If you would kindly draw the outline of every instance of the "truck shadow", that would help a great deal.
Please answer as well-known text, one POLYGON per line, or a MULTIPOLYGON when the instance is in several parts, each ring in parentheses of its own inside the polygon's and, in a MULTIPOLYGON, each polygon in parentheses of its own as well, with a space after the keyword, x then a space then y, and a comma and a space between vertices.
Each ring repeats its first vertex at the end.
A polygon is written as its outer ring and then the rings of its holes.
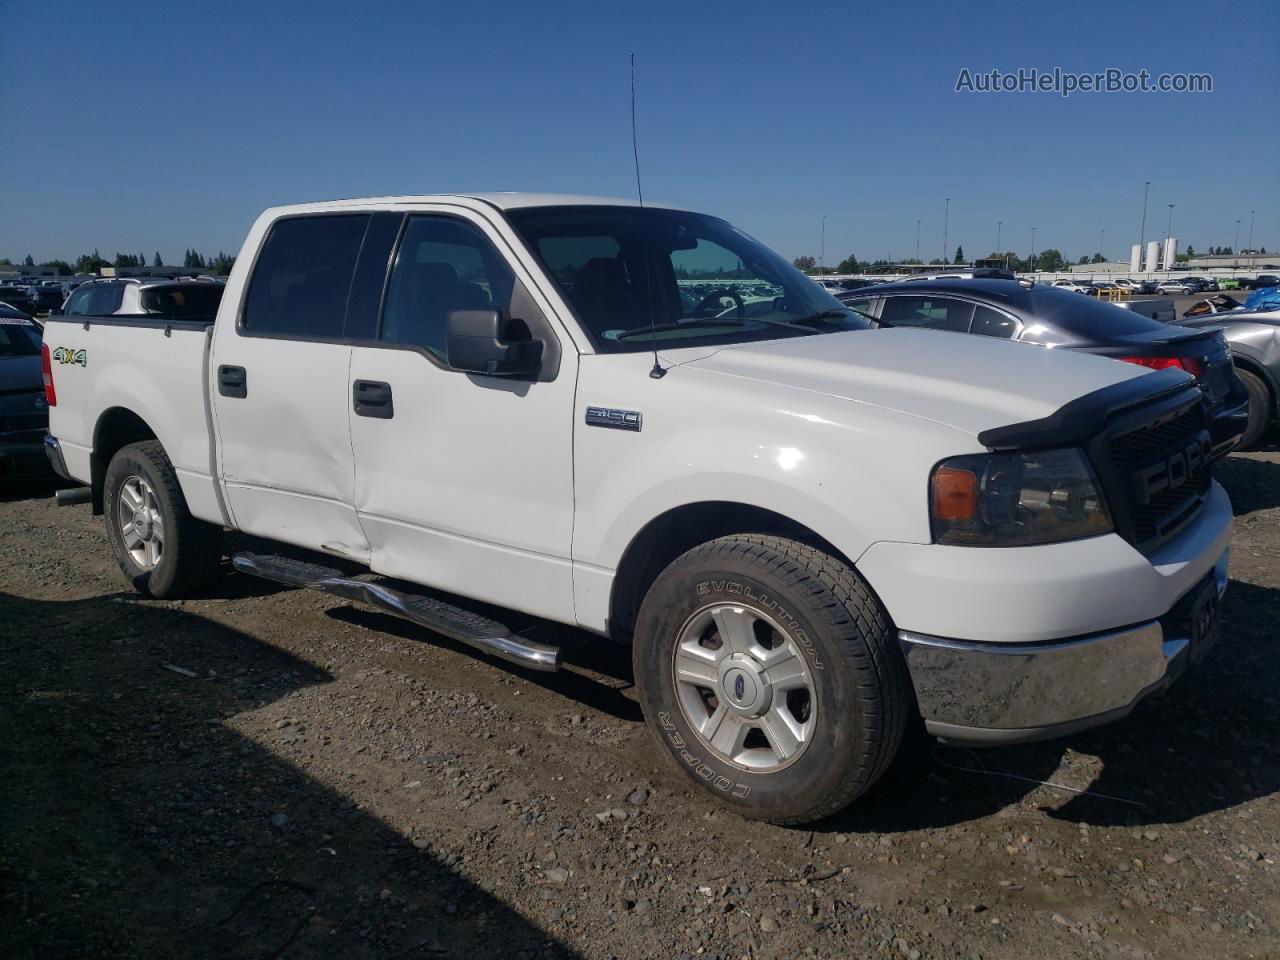
POLYGON ((148 605, 120 595, 57 603, 0 595, 0 731, 0 825, 0 957, 25 958, 97 955, 190 958, 305 957, 567 957, 575 954, 450 867, 450 857, 424 841, 417 844, 282 757, 290 749, 244 732, 264 725, 251 714, 308 687, 333 681, 323 670, 256 639, 176 608, 148 605))
POLYGON ((1215 476, 1229 494, 1235 515, 1240 516, 1280 506, 1280 463, 1245 456, 1231 455, 1218 462, 1215 467, 1215 476))
POLYGON ((1280 791, 1280 753, 1274 739, 1278 666, 1274 645, 1280 614, 1280 590, 1233 581, 1224 604, 1224 634, 1205 662, 1162 695, 1143 702, 1124 720, 1059 741, 983 750, 965 750, 933 744, 919 729, 910 739, 892 768, 872 793, 822 826, 823 830, 890 833, 953 824, 989 816, 1010 805, 1036 806, 1052 818, 1093 825, 1133 825, 1179 823, 1280 791), (1060 784, 1081 792, 1040 786, 1041 782, 1060 784))

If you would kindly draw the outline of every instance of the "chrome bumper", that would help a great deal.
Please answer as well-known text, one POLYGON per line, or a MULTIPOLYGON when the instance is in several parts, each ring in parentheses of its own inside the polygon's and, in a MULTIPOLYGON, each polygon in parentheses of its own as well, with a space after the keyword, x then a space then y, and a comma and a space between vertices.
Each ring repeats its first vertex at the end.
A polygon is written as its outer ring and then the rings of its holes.
MULTIPOLYGON (((1178 614, 1181 599, 1166 617, 1107 633, 1065 640, 1030 644, 988 643, 954 640, 902 631, 898 634, 927 731, 945 741, 975 745, 996 745, 1034 741, 1068 734, 1124 717, 1143 698, 1166 687, 1182 673, 1190 658, 1190 632, 1178 614)), ((1227 582, 1227 555, 1225 551, 1209 575, 1220 597, 1227 582)))
POLYGON ((51 435, 47 434, 43 438, 43 449, 50 466, 57 475, 66 480, 75 480, 68 471, 59 441, 51 435))

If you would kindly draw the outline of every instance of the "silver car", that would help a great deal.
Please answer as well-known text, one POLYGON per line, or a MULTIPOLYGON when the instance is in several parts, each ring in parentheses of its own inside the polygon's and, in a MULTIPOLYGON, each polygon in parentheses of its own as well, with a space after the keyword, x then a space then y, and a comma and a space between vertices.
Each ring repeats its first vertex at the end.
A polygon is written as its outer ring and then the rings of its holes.
POLYGON ((1206 314, 1177 321, 1178 325, 1195 328, 1222 328, 1229 344, 1236 371, 1249 396, 1249 411, 1248 422, 1238 448, 1245 449, 1257 445, 1269 427, 1275 424, 1280 413, 1280 297, 1260 305, 1263 309, 1242 308, 1221 313, 1206 314))

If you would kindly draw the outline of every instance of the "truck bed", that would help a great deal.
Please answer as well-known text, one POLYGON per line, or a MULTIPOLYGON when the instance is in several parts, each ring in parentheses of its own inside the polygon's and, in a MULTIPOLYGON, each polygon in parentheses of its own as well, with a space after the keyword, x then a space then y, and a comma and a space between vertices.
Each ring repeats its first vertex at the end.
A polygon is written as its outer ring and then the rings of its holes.
POLYGON ((151 317, 57 317, 50 317, 44 329, 44 343, 49 349, 57 404, 50 408, 50 433, 59 438, 67 468, 75 478, 89 484, 93 478, 92 454, 96 431, 129 419, 114 410, 148 411, 147 427, 163 444, 174 465, 192 513, 202 519, 223 523, 211 467, 213 448, 207 386, 208 354, 212 321, 182 321, 151 317))

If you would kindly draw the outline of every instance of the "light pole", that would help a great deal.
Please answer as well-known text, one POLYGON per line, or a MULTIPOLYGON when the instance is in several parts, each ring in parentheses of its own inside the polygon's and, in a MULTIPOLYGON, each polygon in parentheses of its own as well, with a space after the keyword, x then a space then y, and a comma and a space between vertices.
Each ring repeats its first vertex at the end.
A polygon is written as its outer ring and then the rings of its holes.
POLYGON ((915 260, 919 263, 920 257, 920 239, 922 218, 917 218, 917 228, 915 252, 915 260))
POLYGON ((1105 237, 1106 229, 1102 228, 1100 232, 1100 239, 1098 253, 1105 260, 1105 255, 1104 251, 1105 243, 1105 237))
POLYGON ((1000 248, 1002 224, 1003 220, 997 220, 997 236, 995 248, 995 253, 1001 253, 1000 248))
POLYGON ((1238 242, 1239 236, 1239 232, 1241 220, 1237 219, 1235 222, 1236 226, 1235 235, 1235 241, 1233 247, 1233 251, 1235 255, 1235 265, 1238 270, 1239 263, 1239 246, 1238 242))
POLYGON ((826 216, 824 215, 821 219, 820 259, 819 260, 819 274, 823 275, 825 272, 825 226, 826 216))
POLYGON ((1146 181, 1144 185, 1144 195, 1142 217, 1142 221, 1140 231, 1140 241, 1139 248, 1141 257, 1145 257, 1145 224, 1147 209, 1148 196, 1150 181, 1146 181))
POLYGON ((1253 253, 1253 232, 1255 211, 1251 210, 1250 213, 1250 222, 1248 248, 1252 256, 1253 253))
POLYGON ((1036 243, 1035 238, 1037 227, 1032 225, 1031 230, 1031 272, 1036 273, 1036 243))
POLYGON ((945 265, 948 261, 947 257, 948 241, 949 215, 949 206, 950 198, 947 197, 944 212, 944 238, 942 262, 945 265))

